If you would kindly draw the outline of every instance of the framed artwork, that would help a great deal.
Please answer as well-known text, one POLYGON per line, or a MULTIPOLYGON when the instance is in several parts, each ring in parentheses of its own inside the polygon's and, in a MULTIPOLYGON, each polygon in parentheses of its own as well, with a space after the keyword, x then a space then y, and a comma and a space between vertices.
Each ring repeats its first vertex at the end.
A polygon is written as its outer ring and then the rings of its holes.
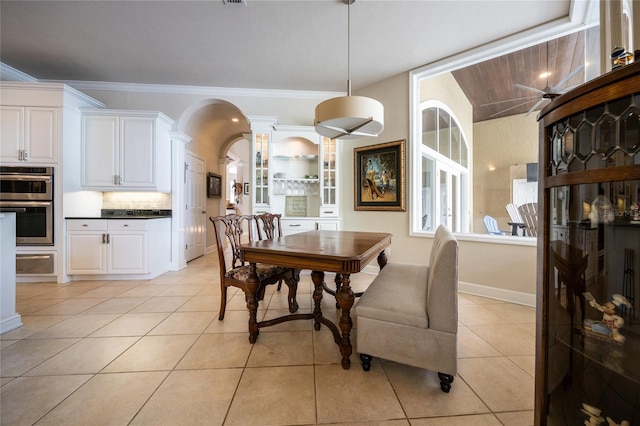
POLYGON ((307 217, 307 196, 285 196, 285 215, 289 217, 307 217))
POLYGON ((216 174, 212 173, 208 173, 207 178, 207 195, 209 198, 216 197, 221 197, 221 187, 222 189, 221 180, 221 175, 216 174))
POLYGON ((354 148, 354 154, 355 210, 400 211, 405 211, 405 139, 381 144, 354 148))
POLYGON ((250 184, 247 182, 245 182, 244 185, 244 195, 249 195, 250 193, 250 184))

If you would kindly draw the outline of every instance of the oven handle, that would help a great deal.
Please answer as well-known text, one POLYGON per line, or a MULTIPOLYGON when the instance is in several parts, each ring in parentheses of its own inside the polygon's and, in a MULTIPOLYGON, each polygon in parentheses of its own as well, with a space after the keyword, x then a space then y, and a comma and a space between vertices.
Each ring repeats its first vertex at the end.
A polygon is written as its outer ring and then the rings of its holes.
POLYGON ((43 181, 46 183, 51 183, 51 176, 45 176, 23 175, 15 175, 11 174, 7 175, 0 175, 0 180, 11 181, 43 181))
POLYGON ((0 206, 7 207, 46 207, 52 205, 52 201, 1 201, 0 206))

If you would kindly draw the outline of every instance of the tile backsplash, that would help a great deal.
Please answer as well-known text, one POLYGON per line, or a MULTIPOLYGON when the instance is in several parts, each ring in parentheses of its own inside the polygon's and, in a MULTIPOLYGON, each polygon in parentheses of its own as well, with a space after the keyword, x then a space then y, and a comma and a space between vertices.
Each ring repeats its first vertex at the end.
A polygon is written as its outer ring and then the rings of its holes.
POLYGON ((154 209, 171 210, 171 195, 168 193, 152 192, 102 192, 102 209, 154 209))

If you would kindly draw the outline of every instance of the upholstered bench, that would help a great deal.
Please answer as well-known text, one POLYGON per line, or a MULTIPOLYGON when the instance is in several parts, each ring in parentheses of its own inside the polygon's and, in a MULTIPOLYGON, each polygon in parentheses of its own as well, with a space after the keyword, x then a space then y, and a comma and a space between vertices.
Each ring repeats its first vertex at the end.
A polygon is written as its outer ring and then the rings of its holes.
POLYGON ((457 339, 458 317, 457 303, 458 273, 458 244, 452 233, 445 226, 440 226, 436 232, 429 265, 420 265, 390 262, 383 268, 361 297, 355 307, 355 315, 357 319, 357 347, 365 372, 370 370, 373 356, 417 367, 437 371, 442 391, 449 392, 454 376, 457 372, 457 339))

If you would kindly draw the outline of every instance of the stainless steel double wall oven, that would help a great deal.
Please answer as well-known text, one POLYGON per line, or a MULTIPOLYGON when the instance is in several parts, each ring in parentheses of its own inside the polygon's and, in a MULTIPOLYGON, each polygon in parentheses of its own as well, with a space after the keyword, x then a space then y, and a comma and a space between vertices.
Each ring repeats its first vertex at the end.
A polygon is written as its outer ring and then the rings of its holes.
POLYGON ((24 213, 16 213, 16 245, 21 246, 54 245, 54 235, 53 218, 54 214, 53 203, 53 167, 0 166, 0 207, 10 207, 25 208, 24 213))

